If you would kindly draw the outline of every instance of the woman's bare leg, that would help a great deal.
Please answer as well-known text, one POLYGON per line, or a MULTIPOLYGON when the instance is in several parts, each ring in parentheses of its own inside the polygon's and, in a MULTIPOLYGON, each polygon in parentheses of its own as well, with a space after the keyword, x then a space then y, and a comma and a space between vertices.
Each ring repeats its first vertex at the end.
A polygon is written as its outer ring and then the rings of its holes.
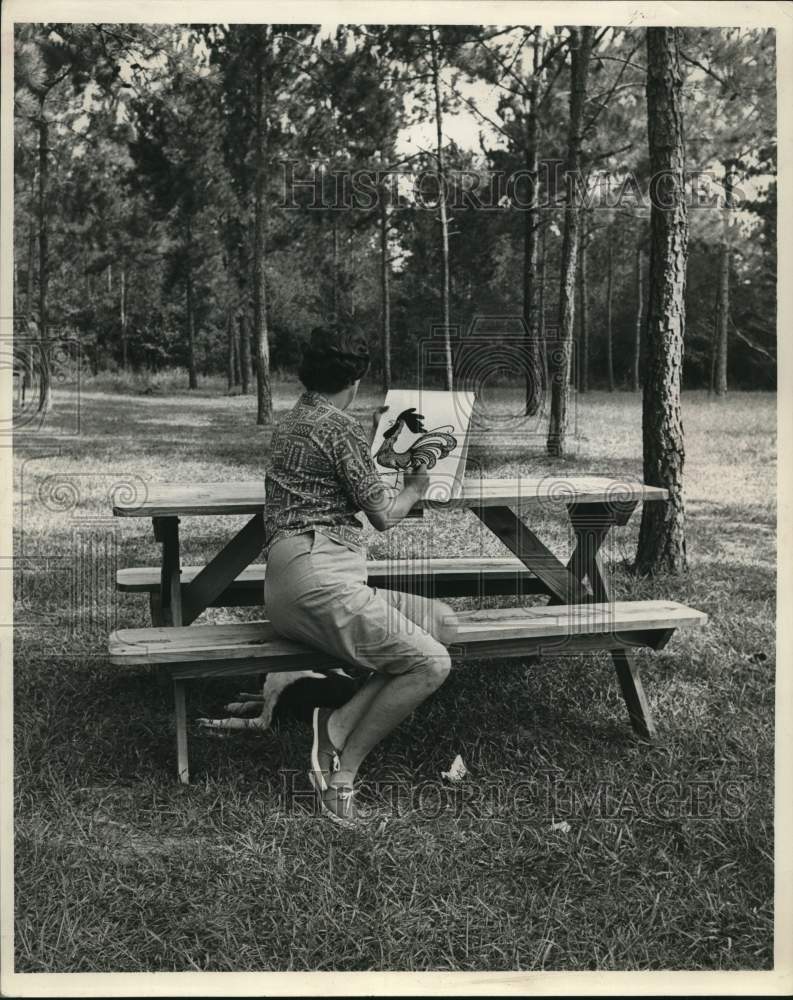
MULTIPOLYGON (((403 615, 443 643, 447 642, 449 637, 448 628, 455 618, 453 610, 442 601, 421 599, 412 594, 381 590, 381 595, 403 615)), ((334 746, 343 749, 349 737, 374 700, 388 683, 395 679, 393 675, 376 674, 371 676, 351 699, 332 713, 328 720, 328 734, 334 746)))
POLYGON ((329 783, 335 786, 351 786, 362 762, 372 749, 441 685, 448 675, 450 667, 450 658, 440 655, 420 661, 415 668, 404 674, 385 676, 377 694, 373 697, 347 738, 340 755, 340 769, 332 774, 329 783))
POLYGON ((334 746, 339 749, 343 748, 349 736, 374 699, 380 692, 389 679, 388 675, 380 674, 372 674, 355 694, 343 705, 338 708, 329 716, 327 725, 328 735, 334 746))

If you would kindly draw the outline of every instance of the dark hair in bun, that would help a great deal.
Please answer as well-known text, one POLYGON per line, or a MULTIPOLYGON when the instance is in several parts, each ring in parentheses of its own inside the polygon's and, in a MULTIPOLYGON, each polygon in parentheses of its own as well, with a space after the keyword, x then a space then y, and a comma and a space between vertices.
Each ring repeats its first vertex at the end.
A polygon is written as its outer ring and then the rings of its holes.
POLYGON ((303 346, 303 356, 298 369, 299 379, 307 389, 329 394, 338 392, 355 382, 368 370, 370 359, 368 346, 365 336, 359 328, 339 322, 333 322, 312 329, 309 342, 303 346))

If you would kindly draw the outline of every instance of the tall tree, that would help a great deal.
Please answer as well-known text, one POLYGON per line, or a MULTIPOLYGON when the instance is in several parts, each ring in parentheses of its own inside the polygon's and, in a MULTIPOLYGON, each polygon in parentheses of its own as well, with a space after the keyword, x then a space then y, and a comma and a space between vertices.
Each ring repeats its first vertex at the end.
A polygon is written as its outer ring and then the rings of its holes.
MULTIPOLYGON (((264 24, 250 25, 208 25, 199 29, 209 50, 211 63, 221 73, 225 160, 237 200, 236 221, 246 235, 236 242, 238 272, 241 291, 248 304, 255 348, 254 353, 257 393, 257 424, 271 423, 273 414, 270 364, 269 293, 267 274, 275 203, 279 203, 284 191, 276 192, 277 175, 272 168, 275 157, 290 154, 305 111, 302 99, 311 67, 318 56, 311 43, 317 32, 317 25, 264 24)), ((245 367, 244 343, 240 354, 245 367)))
POLYGON ((716 352, 715 391, 718 396, 724 396, 727 392, 727 381, 730 305, 730 276, 732 260, 733 224, 732 212, 733 208, 733 189, 735 177, 735 160, 727 158, 724 163, 723 202, 723 220, 722 237, 719 249, 719 263, 716 352))
POLYGON ((641 345, 641 335, 643 311, 643 290, 642 283, 643 256, 641 243, 636 247, 635 258, 635 279, 636 301, 634 349, 633 358, 633 391, 637 393, 640 389, 640 367, 641 345))
POLYGON ((437 167, 438 199, 441 251, 441 301, 446 361, 445 377, 447 390, 453 389, 453 365, 450 336, 451 326, 449 303, 450 287, 449 240, 449 230, 447 212, 447 184, 444 158, 443 125, 443 103, 441 97, 441 61, 439 53, 439 46, 435 27, 430 24, 427 28, 427 35, 429 46, 431 74, 434 100, 436 135, 436 147, 435 154, 437 167))
POLYGON ((614 392, 615 386, 613 356, 613 301, 614 279, 614 228, 613 223, 608 226, 606 233, 607 247, 606 304, 606 357, 608 386, 609 392, 614 392))
POLYGON ((543 394, 547 393, 549 384, 548 355, 546 340, 546 278, 547 242, 549 225, 546 220, 540 226, 540 239, 537 286, 538 312, 538 339, 540 346, 543 375, 543 394))
POLYGON ((669 492, 667 502, 644 504, 635 567, 642 575, 661 570, 680 572, 686 568, 685 515, 683 488, 684 442, 680 400, 685 322, 685 292, 688 228, 685 188, 685 154, 678 33, 674 27, 647 28, 647 117, 652 186, 651 196, 649 298, 646 332, 647 364, 644 383, 642 417, 644 482, 664 488, 669 492))
POLYGON ((584 126, 584 111, 589 63, 594 41, 594 27, 572 27, 570 31, 570 52, 571 70, 569 127, 565 173, 566 188, 560 282, 560 292, 558 318, 558 349, 554 352, 551 370, 551 403, 547 447, 548 454, 557 458, 564 454, 570 384, 571 358, 574 324, 576 275, 578 258, 580 212, 576 203, 579 179, 580 159, 584 126))
POLYGON ((257 424, 271 423, 273 414, 272 393, 270 381, 269 346, 267 319, 266 242, 266 215, 265 172, 269 162, 268 122, 270 99, 269 87, 270 75, 267 70, 266 61, 272 56, 269 24, 260 24, 255 27, 254 66, 255 85, 254 90, 254 232, 252 261, 253 319, 256 350, 255 365, 257 388, 257 424))
POLYGON ((527 97, 526 134, 526 150, 525 167, 530 186, 529 204, 524 217, 523 316, 527 338, 527 377, 525 411, 528 416, 538 413, 542 396, 542 390, 539 334, 537 285, 539 253, 539 174, 538 170, 539 152, 539 115, 540 91, 544 46, 542 25, 534 25, 532 52, 532 73, 527 97))
POLYGON ((590 347, 588 270, 587 265, 589 236, 588 215, 584 211, 582 223, 579 284, 578 283, 579 295, 580 331, 579 342, 580 347, 578 392, 585 393, 589 391, 590 347))

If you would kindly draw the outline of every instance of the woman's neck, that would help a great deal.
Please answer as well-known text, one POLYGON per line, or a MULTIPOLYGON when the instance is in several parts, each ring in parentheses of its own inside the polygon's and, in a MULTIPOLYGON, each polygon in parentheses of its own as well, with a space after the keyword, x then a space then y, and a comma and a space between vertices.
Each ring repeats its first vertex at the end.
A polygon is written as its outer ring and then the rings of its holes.
POLYGON ((356 395, 357 385, 353 384, 335 393, 322 393, 323 396, 336 407, 342 410, 346 409, 351 403, 356 395))

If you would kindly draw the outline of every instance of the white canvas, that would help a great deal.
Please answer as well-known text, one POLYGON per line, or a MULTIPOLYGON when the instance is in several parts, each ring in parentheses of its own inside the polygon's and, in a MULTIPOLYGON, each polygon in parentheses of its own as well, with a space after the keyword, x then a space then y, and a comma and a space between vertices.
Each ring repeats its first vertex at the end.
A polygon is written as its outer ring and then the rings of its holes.
POLYGON ((427 468, 431 482, 427 496, 442 502, 460 494, 464 472, 468 430, 475 397, 473 392, 412 389, 395 389, 388 392, 384 401, 389 409, 381 416, 372 445, 372 453, 377 467, 385 480, 393 485, 401 485, 403 473, 413 465, 427 468))

